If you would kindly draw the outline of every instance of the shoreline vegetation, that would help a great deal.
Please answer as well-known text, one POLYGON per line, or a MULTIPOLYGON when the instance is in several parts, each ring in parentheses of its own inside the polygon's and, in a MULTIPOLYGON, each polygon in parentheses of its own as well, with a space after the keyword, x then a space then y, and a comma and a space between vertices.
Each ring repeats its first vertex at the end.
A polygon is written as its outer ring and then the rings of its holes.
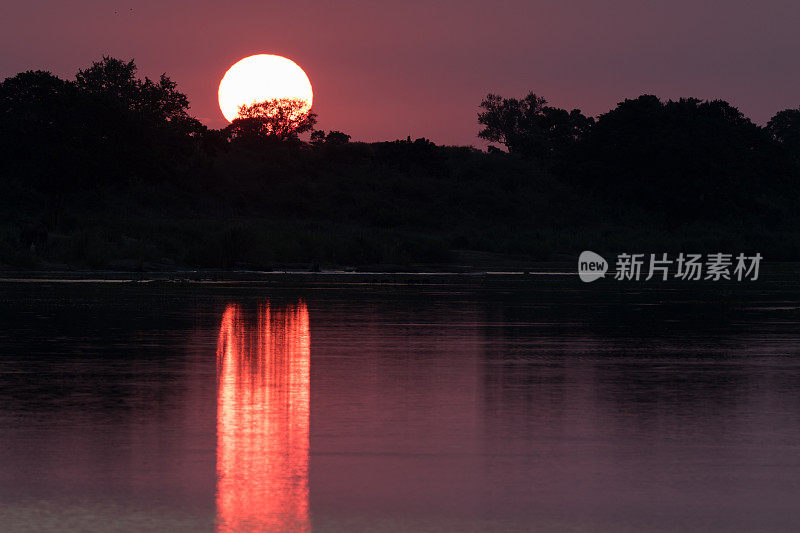
POLYGON ((539 263, 576 261, 581 250, 592 250, 608 258, 620 253, 761 253, 767 261, 800 261, 800 109, 780 111, 763 128, 726 102, 687 98, 668 102, 651 95, 625 100, 597 119, 554 107, 533 93, 518 99, 490 95, 481 103, 476 125, 479 137, 495 144, 487 151, 461 146, 439 146, 424 138, 354 143, 344 132, 311 130, 308 141, 277 123, 274 115, 254 113, 222 130, 211 130, 189 115, 189 100, 165 74, 156 80, 138 78, 135 63, 105 57, 67 81, 41 70, 22 73, 0 82, 0 270, 162 272, 204 269, 209 271, 334 270, 371 271, 447 271, 528 270, 539 263))

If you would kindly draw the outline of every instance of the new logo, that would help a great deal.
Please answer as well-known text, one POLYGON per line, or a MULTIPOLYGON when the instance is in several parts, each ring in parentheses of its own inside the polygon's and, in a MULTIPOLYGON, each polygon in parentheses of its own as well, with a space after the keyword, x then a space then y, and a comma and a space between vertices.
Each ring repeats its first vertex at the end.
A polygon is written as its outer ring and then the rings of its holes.
POLYGON ((579 255, 578 266, 578 272, 580 279, 584 282, 591 282, 604 276, 608 269, 608 264, 602 256, 591 251, 584 251, 579 255))

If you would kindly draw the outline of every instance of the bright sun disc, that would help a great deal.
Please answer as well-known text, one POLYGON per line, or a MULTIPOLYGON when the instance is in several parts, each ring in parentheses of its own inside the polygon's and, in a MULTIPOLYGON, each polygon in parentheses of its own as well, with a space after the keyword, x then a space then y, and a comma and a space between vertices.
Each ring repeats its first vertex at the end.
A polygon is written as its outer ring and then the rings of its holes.
POLYGON ((260 54, 247 57, 237 62, 228 69, 220 83, 218 93, 219 105, 222 113, 228 121, 232 121, 237 117, 240 106, 249 105, 267 100, 281 98, 292 98, 301 99, 306 102, 306 111, 310 110, 313 100, 313 93, 310 81, 304 71, 295 63, 289 59, 276 55, 260 54))

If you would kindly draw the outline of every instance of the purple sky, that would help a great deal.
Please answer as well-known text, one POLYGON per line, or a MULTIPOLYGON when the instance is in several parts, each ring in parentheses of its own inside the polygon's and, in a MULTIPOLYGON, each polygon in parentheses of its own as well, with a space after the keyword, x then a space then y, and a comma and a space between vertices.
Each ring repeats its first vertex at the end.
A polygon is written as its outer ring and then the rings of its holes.
POLYGON ((294 59, 307 72, 313 85, 320 128, 343 130, 359 141, 425 136, 443 144, 478 144, 476 117, 478 103, 487 92, 520 97, 531 89, 559 107, 578 108, 591 115, 602 114, 624 98, 650 92, 665 97, 726 98, 757 122, 763 123, 778 110, 800 106, 800 4, 794 0, 659 1, 617 0, 417 1, 254 2, 210 0, 162 1, 77 0, 73 1, 9 0, 0 5, 0 78, 28 69, 45 69, 67 77, 104 54, 135 59, 143 75, 155 76, 166 71, 191 98, 193 113, 212 128, 226 124, 217 106, 217 86, 227 67, 243 57, 257 53, 274 53, 294 59))

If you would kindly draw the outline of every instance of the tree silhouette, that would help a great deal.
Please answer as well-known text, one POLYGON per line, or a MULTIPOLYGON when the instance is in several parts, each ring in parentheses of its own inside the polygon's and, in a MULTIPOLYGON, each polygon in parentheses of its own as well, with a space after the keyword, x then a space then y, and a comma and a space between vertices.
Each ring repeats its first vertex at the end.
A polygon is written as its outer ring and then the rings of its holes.
POLYGON ((43 71, 27 71, 0 82, 0 170, 0 187, 5 187, 10 175, 24 176, 24 181, 44 191, 45 203, 51 205, 59 204, 65 191, 74 185, 85 152, 83 117, 79 108, 79 96, 74 84, 43 71))
POLYGON ((342 132, 333 130, 329 131, 327 134, 321 130, 311 132, 310 141, 313 146, 338 146, 346 144, 350 141, 351 136, 342 132))
POLYGON ((72 190, 134 180, 154 181, 178 176, 174 171, 196 150, 196 135, 207 129, 188 113, 189 101, 170 78, 163 74, 157 81, 137 78, 135 63, 106 56, 78 73, 74 80, 63 80, 47 72, 38 71, 21 73, 0 83, 0 168, 14 166, 16 173, 36 183, 51 196, 60 198, 72 190))
POLYGON ((781 144, 795 162, 800 164, 800 108, 796 109, 788 109, 779 112, 769 120, 766 126, 767 133, 781 144))
POLYGON ((89 92, 98 95, 100 94, 113 97, 128 104, 132 108, 139 107, 141 103, 140 89, 142 82, 136 78, 137 68, 133 60, 126 62, 122 60, 108 56, 103 56, 102 60, 93 62, 89 68, 80 70, 76 75, 76 85, 80 90, 89 92))
POLYGON ((311 130, 316 123, 316 114, 309 111, 306 100, 298 98, 278 98, 240 107, 238 116, 226 129, 229 136, 234 139, 272 139, 280 141, 296 140, 298 135, 311 130))
POLYGON ((478 133, 479 137, 489 141, 504 144, 510 152, 533 158, 546 159, 563 156, 568 148, 587 133, 593 124, 593 119, 586 117, 577 109, 569 112, 563 109, 547 106, 547 101, 532 92, 522 99, 506 98, 489 93, 479 106, 484 110, 478 114, 478 122, 485 127, 478 133))
POLYGON ((0 131, 9 135, 8 141, 20 141, 18 149, 30 148, 32 142, 39 140, 49 142, 57 141, 64 136, 70 134, 69 130, 74 129, 76 116, 72 112, 77 96, 74 85, 47 72, 41 71, 27 71, 8 78, 0 84, 0 116, 2 124, 0 131))
POLYGON ((645 209, 652 216, 661 213, 669 220, 718 219, 723 216, 738 216, 745 210, 759 211, 754 204, 770 187, 774 187, 784 172, 778 158, 774 157, 768 136, 737 109, 727 102, 719 100, 705 101, 695 98, 662 101, 654 95, 642 95, 635 99, 626 99, 614 109, 602 115, 580 146, 581 169, 572 174, 582 176, 586 185, 596 187, 612 201, 627 206, 645 209))
POLYGON ((177 90, 177 84, 163 73, 156 82, 147 77, 140 79, 136 76, 137 68, 133 60, 125 61, 105 55, 101 61, 93 62, 89 68, 79 71, 76 76, 75 86, 82 92, 89 95, 96 101, 104 100, 112 112, 119 113, 120 108, 136 113, 143 119, 161 126, 166 126, 183 134, 196 134, 204 129, 198 120, 190 116, 188 110, 190 106, 188 97, 177 90))

